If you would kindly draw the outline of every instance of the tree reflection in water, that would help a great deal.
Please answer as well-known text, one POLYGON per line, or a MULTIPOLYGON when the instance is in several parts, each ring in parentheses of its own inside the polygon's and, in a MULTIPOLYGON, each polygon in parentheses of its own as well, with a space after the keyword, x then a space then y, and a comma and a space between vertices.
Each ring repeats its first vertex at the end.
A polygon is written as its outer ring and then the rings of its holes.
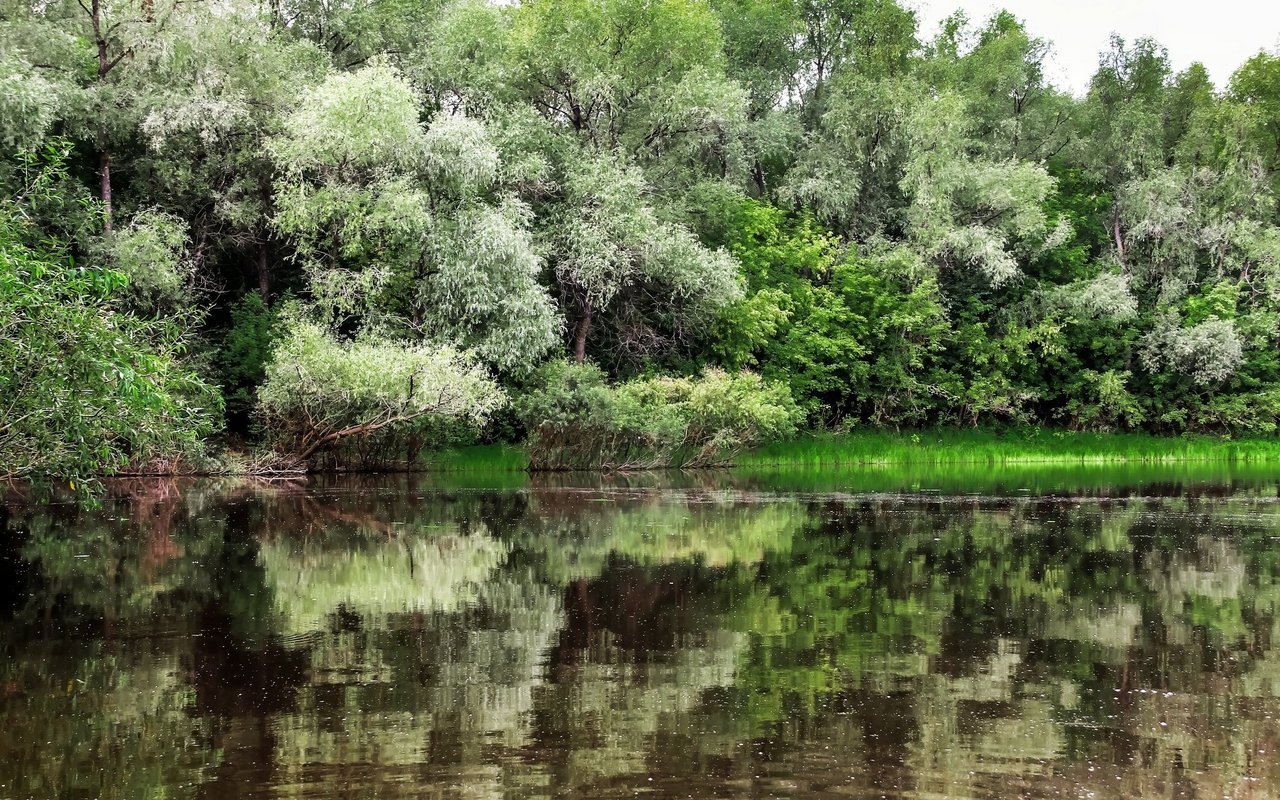
POLYGON ((119 482, 99 506, 13 502, 5 506, 1 574, 0 797, 452 797, 829 795, 910 797, 1271 795, 1280 789, 1273 753, 1280 744, 1280 672, 1276 665, 1280 519, 1274 485, 1252 480, 1155 497, 1116 486, 1077 500, 1060 496, 961 498, 767 491, 760 478, 682 476, 666 486, 651 476, 616 485, 555 482, 493 491, 432 486, 405 478, 312 484, 119 482))

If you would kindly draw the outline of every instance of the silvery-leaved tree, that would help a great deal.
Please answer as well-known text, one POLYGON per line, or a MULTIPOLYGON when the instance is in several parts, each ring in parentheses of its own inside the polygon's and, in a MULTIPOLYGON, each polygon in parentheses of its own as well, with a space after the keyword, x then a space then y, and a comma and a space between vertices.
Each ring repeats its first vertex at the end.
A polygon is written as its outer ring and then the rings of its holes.
POLYGON ((561 187, 562 197, 546 221, 545 236, 565 304, 572 319, 572 351, 576 361, 583 362, 592 328, 603 318, 611 323, 614 335, 609 344, 631 354, 667 343, 662 334, 642 321, 645 315, 632 313, 647 306, 658 306, 674 333, 689 332, 702 323, 710 323, 717 311, 742 298, 737 262, 725 251, 707 249, 684 226, 662 221, 646 200, 647 186, 638 169, 622 165, 609 156, 585 156, 570 167, 561 187))
POLYGON ((551 298, 537 281, 541 264, 528 229, 529 211, 499 186, 499 155, 481 121, 441 112, 428 126, 419 122, 419 100, 411 85, 391 66, 378 61, 356 72, 333 74, 303 96, 268 147, 277 166, 274 226, 291 241, 308 280, 311 309, 289 309, 257 399, 278 450, 300 463, 349 439, 408 429, 425 420, 480 423, 503 399, 487 368, 513 373, 531 366, 557 342, 560 326, 551 298))
MULTIPOLYGON (((59 122, 59 134, 77 144, 77 151, 93 154, 102 231, 110 233, 114 226, 119 167, 124 166, 127 173, 133 167, 127 155, 130 139, 147 104, 151 87, 146 69, 153 51, 166 48, 170 29, 183 23, 183 4, 170 0, 55 0, 49 3, 13 4, 4 9, 0 33, 0 81, 6 81, 5 74, 23 76, 18 101, 32 113, 25 130, 30 145, 49 122, 59 122)), ((3 118, 8 99, 0 102, 0 123, 3 118)))
POLYGON ((1264 155, 1263 165, 1272 177, 1273 190, 1280 196, 1280 49, 1272 52, 1260 52, 1248 60, 1233 76, 1230 82, 1229 96, 1249 109, 1249 134, 1257 150, 1264 155))
POLYGON ((703 247, 680 222, 685 189, 703 180, 745 181, 749 159, 744 134, 748 93, 726 76, 718 17, 703 0, 624 0, 547 2, 532 0, 502 12, 481 3, 461 2, 447 9, 436 26, 437 36, 410 68, 446 107, 474 110, 484 116, 491 140, 503 155, 499 173, 536 209, 540 242, 549 259, 563 313, 569 319, 568 346, 579 360, 591 353, 617 365, 696 340, 715 311, 737 298, 736 265, 725 255, 703 247))
POLYGON ((77 158, 94 163, 93 194, 100 199, 91 222, 57 216, 46 224, 85 245, 101 231, 107 240, 155 222, 157 212, 186 227, 185 255, 203 284, 257 285, 264 297, 270 295, 271 262, 279 258, 270 226, 273 168, 262 141, 275 133, 303 87, 315 85, 325 74, 328 59, 320 49, 272 26, 267 9, 255 0, 229 0, 214 7, 170 2, 77 2, 71 0, 27 8, 0 26, 0 140, 9 152, 36 148, 44 138, 55 134, 72 142, 77 158), (95 71, 85 68, 91 55, 95 71))
POLYGON ((1039 162, 1058 156, 1072 140, 1072 113, 1075 102, 1070 95, 1054 87, 1046 78, 1045 69, 1052 44, 1029 33, 1023 21, 1003 10, 976 28, 959 12, 946 19, 938 36, 928 45, 920 76, 938 88, 964 96, 975 144, 985 156, 998 159, 1016 159, 1039 162))
POLYGON ((1070 235, 1070 225, 1060 222, 1055 225, 1046 214, 1045 202, 1054 189, 1054 180, 1040 164, 980 155, 971 136, 968 108, 962 97, 944 94, 919 106, 910 123, 908 138, 910 143, 901 186, 911 202, 904 214, 913 245, 944 268, 956 270, 976 270, 997 287, 1020 275, 1020 263, 1028 256, 1060 244, 1070 235))
MULTIPOLYGON (((1103 53, 1097 70, 1091 81, 1088 97, 1077 113, 1087 131, 1078 144, 1082 151, 1081 158, 1090 174, 1103 183, 1114 187, 1143 177, 1153 169, 1159 168, 1164 160, 1162 114, 1170 68, 1167 50, 1151 39, 1139 39, 1131 45, 1114 35, 1109 50, 1103 53)), ((1105 224, 1114 244, 1117 261, 1125 262, 1124 238, 1126 234, 1118 204, 1112 207, 1111 217, 1105 224)))
POLYGON ((31 63, 10 53, 0 57, 0 145, 8 152, 20 152, 34 149, 41 144, 56 120, 60 99, 56 81, 45 77, 31 63))
POLYGON ((529 0, 512 11, 507 60, 514 98, 526 102, 582 147, 601 153, 618 153, 644 168, 649 183, 673 193, 706 175, 745 177, 746 161, 742 138, 748 100, 747 92, 727 77, 719 19, 705 0, 529 0))
POLYGON ((455 349, 402 341, 388 341, 367 334, 350 341, 341 339, 294 307, 285 309, 284 333, 277 343, 258 394, 258 411, 272 444, 288 465, 303 464, 324 450, 348 440, 411 426, 424 420, 483 424, 488 415, 505 402, 505 396, 483 367, 455 349))
POLYGON ((872 238, 894 225, 906 201, 899 185, 909 149, 909 120, 921 99, 910 81, 894 78, 871 78, 853 74, 838 76, 828 87, 820 127, 808 138, 794 168, 787 175, 780 193, 783 199, 810 210, 840 233, 854 239, 872 238))
POLYGON ((1020 261, 1061 241, 1070 232, 1051 221, 1044 208, 1055 187, 1053 179, 1040 164, 989 152, 988 135, 977 128, 970 100, 949 90, 922 97, 911 81, 898 78, 868 79, 856 76, 833 81, 819 131, 813 136, 783 188, 783 197, 812 210, 846 236, 863 241, 905 232, 907 241, 922 255, 945 271, 974 271, 998 287, 1020 274, 1020 261))
POLYGON ((460 348, 502 371, 517 370, 535 362, 557 342, 560 323, 549 295, 537 281, 541 265, 528 229, 529 211, 498 184, 499 155, 481 122, 464 116, 440 114, 426 127, 419 120, 419 101, 408 81, 386 63, 375 63, 354 73, 334 74, 305 95, 269 147, 278 166, 275 226, 293 241, 315 305, 337 325, 380 329, 401 337, 460 348))
POLYGON ((265 302, 273 297, 276 279, 289 279, 279 264, 284 248, 272 226, 275 166, 262 142, 281 133, 284 119, 298 101, 301 89, 315 85, 326 75, 327 59, 319 47, 271 27, 266 10, 252 0, 229 0, 215 8, 185 5, 166 30, 164 43, 135 57, 146 61, 145 112, 138 127, 139 167, 131 177, 129 194, 182 219, 188 230, 188 255, 207 283, 222 277, 230 288, 256 286, 265 302))
POLYGON ((1204 105, 1190 119, 1177 147, 1178 162, 1127 182, 1117 192, 1114 218, 1119 221, 1125 269, 1136 291, 1154 314, 1154 328, 1144 337, 1143 362, 1150 372, 1167 371, 1191 376, 1196 385, 1218 385, 1240 369, 1250 348, 1267 350, 1274 347, 1276 327, 1272 305, 1280 295, 1280 228, 1275 223, 1275 200, 1264 164, 1268 153, 1257 149, 1249 110, 1230 99, 1204 105), (1252 329, 1261 335, 1245 336, 1252 329))

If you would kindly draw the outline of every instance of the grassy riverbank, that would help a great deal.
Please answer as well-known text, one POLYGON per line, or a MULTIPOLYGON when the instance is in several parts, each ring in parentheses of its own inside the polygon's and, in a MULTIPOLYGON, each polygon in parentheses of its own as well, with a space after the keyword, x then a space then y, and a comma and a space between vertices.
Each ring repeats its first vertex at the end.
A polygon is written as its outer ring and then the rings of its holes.
MULTIPOLYGON (((756 448, 735 458, 733 467, 749 469, 854 467, 899 464, 1147 464, 1192 462, 1280 462, 1280 438, 1229 439, 1207 436, 1162 437, 1143 434, 1102 434, 1033 429, 1007 431, 936 429, 911 432, 873 431, 809 435, 756 448)), ((527 470, 529 461, 525 449, 516 445, 484 445, 440 452, 431 456, 425 465, 428 470, 454 472, 495 472, 527 470)))
POLYGON ((528 453, 523 446, 507 444, 490 444, 456 448, 432 453, 425 457, 425 468, 429 471, 470 472, 498 472, 527 471, 529 464, 528 453))
POLYGON ((1086 464, 1130 463, 1171 463, 1191 461, 1280 462, 1280 438, 1254 438, 1234 440, 1207 436, 1164 437, 1141 434, 1099 434, 1035 429, 1004 431, 937 429, 912 432, 863 431, 840 434, 813 435, 758 448, 735 458, 735 467, 782 467, 849 466, 895 464, 996 464, 1041 463, 1086 464))

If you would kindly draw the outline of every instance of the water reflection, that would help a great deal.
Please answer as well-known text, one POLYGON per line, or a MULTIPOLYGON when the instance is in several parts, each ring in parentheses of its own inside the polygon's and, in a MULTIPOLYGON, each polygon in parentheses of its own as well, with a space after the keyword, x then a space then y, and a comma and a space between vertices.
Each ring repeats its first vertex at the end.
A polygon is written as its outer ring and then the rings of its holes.
POLYGON ((1280 514, 1274 479, 1214 475, 1145 476, 1133 485, 1097 478, 1079 498, 1050 495, 941 497, 778 486, 758 476, 680 476, 668 487, 650 475, 621 484, 559 479, 492 491, 405 478, 312 483, 117 483, 101 506, 8 504, 0 515, 0 798, 481 797, 623 796, 992 797, 1273 796, 1280 788, 1274 753, 1279 746, 1280 514))

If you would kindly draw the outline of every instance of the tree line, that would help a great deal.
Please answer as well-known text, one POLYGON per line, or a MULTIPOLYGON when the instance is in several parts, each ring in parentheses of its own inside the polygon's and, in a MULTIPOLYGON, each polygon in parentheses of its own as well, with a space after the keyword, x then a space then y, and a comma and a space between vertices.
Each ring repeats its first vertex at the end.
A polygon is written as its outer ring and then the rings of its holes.
POLYGON ((402 454, 463 436, 532 440, 545 465, 713 463, 754 440, 785 435, 797 427, 1044 424, 1078 429, 1273 433, 1280 413, 1280 54, 1259 52, 1219 88, 1198 63, 1176 74, 1158 42, 1112 38, 1084 95, 1073 96, 1045 78, 1052 47, 1008 12, 977 22, 956 13, 931 32, 894 0, 532 0, 507 6, 477 0, 187 3, 164 0, 5 2, 0 7, 0 475, 73 474, 192 459, 212 436, 259 443, 286 467, 369 448, 402 454))

